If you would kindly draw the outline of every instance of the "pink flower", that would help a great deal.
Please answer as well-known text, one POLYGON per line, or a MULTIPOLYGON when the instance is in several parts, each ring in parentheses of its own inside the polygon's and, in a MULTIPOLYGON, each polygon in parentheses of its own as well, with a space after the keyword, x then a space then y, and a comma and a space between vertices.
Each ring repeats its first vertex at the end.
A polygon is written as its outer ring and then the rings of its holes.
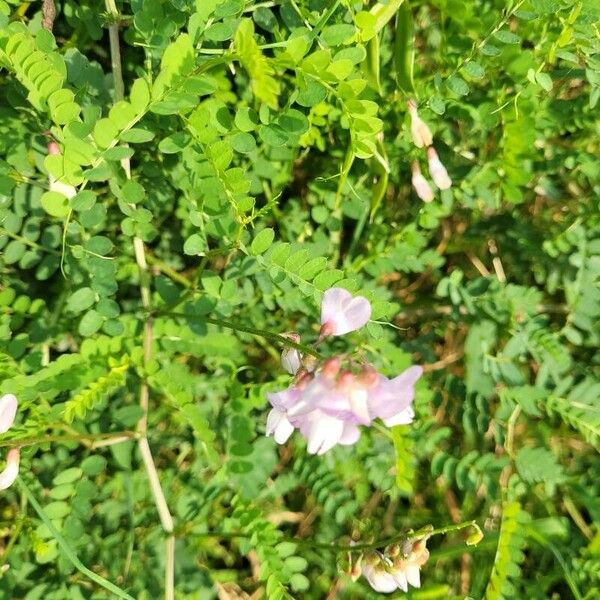
POLYGON ((411 181, 414 189, 418 197, 425 202, 430 202, 433 200, 434 196, 433 192, 428 182, 422 174, 418 162, 414 161, 412 164, 412 179, 411 181))
POLYGON ((12 394, 5 394, 0 399, 0 434, 4 433, 10 429, 14 422, 17 410, 18 404, 16 397, 12 394))
POLYGON ((432 178, 437 187, 442 190, 450 188, 452 184, 452 182, 448 174, 446 169, 440 160, 435 149, 430 146, 427 150, 429 167, 429 171, 432 178))
POLYGON ((4 490, 11 486, 17 478, 19 470, 20 450, 17 448, 13 448, 8 451, 6 460, 7 464, 4 470, 0 474, 0 490, 4 490))
POLYGON ((341 370, 341 358, 333 358, 324 362, 319 371, 314 373, 303 372, 292 386, 282 391, 268 394, 269 401, 273 407, 267 419, 267 435, 273 434, 277 443, 285 443, 296 427, 308 443, 308 452, 312 454, 323 454, 336 445, 351 445, 357 442, 360 436, 359 425, 369 426, 375 418, 380 418, 389 426, 404 423, 411 423, 414 416, 411 406, 414 396, 414 385, 422 373, 422 367, 412 367, 394 379, 390 380, 379 374, 369 365, 356 374, 348 370, 341 370))
POLYGON ((363 327, 369 321, 371 314, 371 306, 368 300, 361 296, 354 297, 350 292, 342 288, 333 287, 325 291, 323 298, 321 309, 321 336, 328 336, 332 335, 336 336, 345 334, 363 327))
POLYGON ((428 126, 418 115, 417 107, 415 101, 411 99, 408 102, 408 108, 411 118, 411 133, 414 144, 419 148, 431 146, 432 142, 432 135, 428 126))

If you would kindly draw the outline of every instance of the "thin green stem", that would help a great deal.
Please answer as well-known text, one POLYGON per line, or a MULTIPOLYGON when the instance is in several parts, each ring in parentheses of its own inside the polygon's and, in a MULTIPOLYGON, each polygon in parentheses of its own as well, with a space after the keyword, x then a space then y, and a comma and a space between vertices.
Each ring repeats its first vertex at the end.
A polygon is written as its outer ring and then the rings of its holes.
POLYGON ((21 477, 18 477, 16 481, 19 486, 38 515, 50 532, 66 557, 73 565, 78 570, 85 576, 118 597, 127 600, 136 600, 123 590, 106 579, 92 571, 83 564, 69 544, 61 535, 45 512, 21 477))
POLYGON ((279 334, 268 331, 247 326, 221 319, 199 315, 188 314, 171 311, 157 311, 154 316, 165 316, 195 320, 206 323, 216 325, 237 331, 259 336, 282 345, 295 348, 305 354, 320 358, 319 353, 313 348, 304 344, 297 343, 279 334))
POLYGON ((563 572, 565 579, 571 590, 576 600, 583 600, 583 596, 579 590, 575 581, 572 576, 568 566, 558 548, 532 527, 528 527, 528 535, 541 545, 548 549, 552 553, 563 572))
POLYGON ((0 448, 5 447, 23 447, 39 445, 50 443, 88 442, 104 440, 119 439, 126 438, 135 439, 138 434, 132 431, 122 431, 116 432, 93 434, 54 435, 44 435, 34 436, 27 438, 19 438, 10 440, 0 441, 0 448))
POLYGON ((58 256, 61 254, 57 250, 45 247, 18 234, 12 232, 4 228, 0 227, 0 234, 6 235, 11 238, 37 250, 53 254, 58 256))
MULTIPOLYGON (((391 545, 403 541, 409 540, 427 538, 437 535, 443 535, 471 527, 481 531, 475 520, 471 520, 462 523, 449 525, 439 528, 434 528, 430 525, 413 532, 405 532, 389 538, 368 543, 349 545, 351 544, 318 543, 310 540, 291 537, 283 537, 284 540, 295 544, 342 553, 376 549, 391 545)), ((243 532, 206 532, 194 534, 199 537, 230 539, 243 538, 251 537, 251 534, 243 532)))

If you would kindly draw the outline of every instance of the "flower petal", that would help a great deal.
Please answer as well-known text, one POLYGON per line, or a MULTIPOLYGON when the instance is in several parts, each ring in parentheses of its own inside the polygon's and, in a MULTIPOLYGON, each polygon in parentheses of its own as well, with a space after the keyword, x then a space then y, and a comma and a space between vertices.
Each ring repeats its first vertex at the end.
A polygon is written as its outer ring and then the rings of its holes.
POLYGON ((363 574, 373 589, 378 592, 385 593, 390 593, 396 590, 398 586, 393 576, 389 573, 385 571, 376 569, 372 565, 363 566, 363 574))
POLYGON ((6 489, 12 485, 18 476, 19 468, 20 452, 18 448, 13 448, 7 452, 7 465, 4 470, 0 474, 0 490, 6 489))
POLYGON ((360 436, 360 429, 355 425, 351 423, 346 422, 344 425, 344 429, 341 437, 338 444, 345 445, 353 445, 359 440, 360 436))
POLYGON ((324 454, 338 443, 342 435, 344 427, 344 422, 340 420, 321 413, 321 411, 314 411, 321 414, 315 414, 309 430, 308 439, 308 452, 311 454, 324 454))
POLYGON ((405 574, 407 582, 413 587, 420 588, 421 584, 420 579, 420 570, 418 566, 413 564, 409 564, 405 570, 405 574))
POLYGON ((361 296, 353 297, 350 292, 342 288, 330 288, 324 292, 321 310, 321 322, 322 326, 326 325, 331 328, 330 335, 342 335, 358 329, 362 327, 369 321, 371 314, 371 306, 368 300, 361 296))
MULTIPOLYGON (((381 376, 376 386, 369 391, 370 412, 376 417, 384 419, 389 419, 398 415, 407 409, 411 404, 414 399, 415 392, 414 385, 423 373, 422 367, 418 366, 413 366, 403 372, 402 374, 391 380, 381 376)), ((408 414, 403 416, 408 419, 408 414)))
POLYGON ((0 399, 0 434, 5 433, 13 425, 18 407, 18 403, 16 397, 12 394, 5 394, 0 399))
POLYGON ((407 577, 404 569, 393 572, 395 573, 393 575, 395 581, 397 585, 402 591, 407 592, 408 590, 408 586, 407 577))
POLYGON ((413 408, 410 406, 405 409, 401 411, 397 414, 389 418, 382 419, 384 423, 387 427, 390 427, 398 425, 407 425, 413 422, 415 414, 413 408))

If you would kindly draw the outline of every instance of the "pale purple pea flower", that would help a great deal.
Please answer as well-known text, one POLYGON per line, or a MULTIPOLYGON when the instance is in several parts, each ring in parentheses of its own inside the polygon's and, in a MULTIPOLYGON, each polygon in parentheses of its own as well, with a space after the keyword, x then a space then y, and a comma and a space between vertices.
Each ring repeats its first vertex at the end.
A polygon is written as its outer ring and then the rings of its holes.
POLYGON ((410 99, 407 104, 409 113, 411 118, 411 133, 413 141, 416 147, 421 148, 431 146, 433 138, 430 130, 426 123, 419 117, 415 100, 410 99))
POLYGON ((442 190, 449 189, 452 184, 451 180, 444 165, 440 160, 435 149, 430 146, 427 150, 429 170, 431 176, 436 186, 442 190))
POLYGON ((368 322, 371 316, 371 306, 368 300, 361 296, 354 296, 346 289, 334 287, 325 291, 322 302, 321 311, 321 335, 324 337, 332 335, 337 336, 342 335, 361 328, 368 322))
POLYGON ((418 197, 422 200, 427 203, 431 202, 434 198, 434 193, 426 178, 422 174, 420 167, 417 161, 412 162, 412 176, 411 183, 418 197))
POLYGON ((421 539, 412 544, 408 543, 407 552, 400 552, 397 547, 390 553, 391 547, 386 555, 379 553, 373 553, 367 558, 362 568, 362 572, 371 587, 377 592, 390 593, 398 589, 407 592, 409 585, 416 588, 421 587, 420 568, 428 561, 429 553, 425 545, 427 540, 421 539))
POLYGON ((314 374, 304 372, 296 383, 286 390, 267 395, 272 408, 267 421, 267 435, 273 434, 277 443, 285 443, 296 427, 307 440, 309 454, 324 454, 336 445, 351 445, 357 442, 360 436, 359 425, 369 426, 377 418, 381 418, 388 426, 412 422, 414 415, 411 405, 414 398, 414 385, 422 373, 421 367, 412 367, 394 379, 390 380, 379 374, 369 365, 356 374, 348 370, 342 371, 340 358, 327 360, 320 370, 314 374))

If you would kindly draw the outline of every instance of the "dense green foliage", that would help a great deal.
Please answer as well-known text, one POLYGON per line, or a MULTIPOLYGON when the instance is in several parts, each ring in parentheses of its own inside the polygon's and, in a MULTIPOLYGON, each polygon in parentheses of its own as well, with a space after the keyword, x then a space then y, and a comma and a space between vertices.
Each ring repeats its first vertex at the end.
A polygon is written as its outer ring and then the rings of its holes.
POLYGON ((173 0, 0 2, 0 393, 14 393, 20 401, 16 425, 0 437, 0 469, 9 447, 21 447, 20 479, 0 495, 0 599, 173 598, 169 575, 174 544, 174 598, 375 598, 364 577, 351 581, 346 548, 351 540, 372 544, 410 530, 477 521, 485 536, 470 528, 432 537, 420 589, 409 592, 411 598, 600 598, 600 161, 600 5, 592 0, 381 0, 173 0), (368 297, 374 310, 367 328, 326 345, 341 351, 355 348, 388 376, 415 363, 427 369, 417 388, 414 425, 365 429, 359 442, 313 458, 299 436, 281 447, 264 435, 268 392, 289 384, 278 362, 286 330, 315 339, 321 292, 335 284, 368 297), (407 100, 412 97, 434 134, 434 144, 454 183, 424 204, 411 188, 411 163, 418 160, 426 175, 426 152, 412 144, 407 100))

